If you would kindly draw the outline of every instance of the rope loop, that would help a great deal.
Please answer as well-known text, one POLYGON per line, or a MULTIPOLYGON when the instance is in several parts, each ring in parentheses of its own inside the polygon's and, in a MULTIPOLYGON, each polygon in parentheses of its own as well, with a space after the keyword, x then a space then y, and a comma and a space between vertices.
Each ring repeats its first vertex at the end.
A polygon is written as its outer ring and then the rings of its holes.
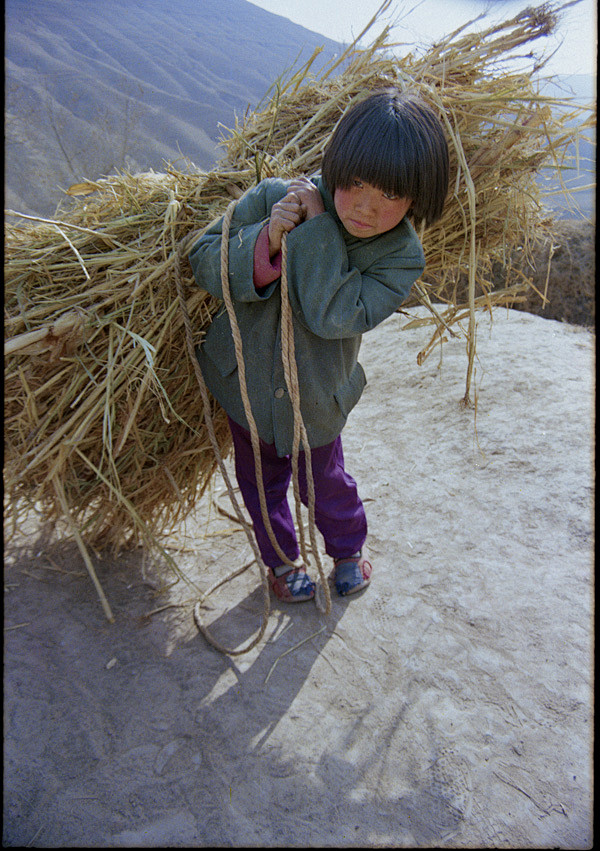
POLYGON ((174 265, 176 287, 185 331, 186 345, 200 391, 203 405, 203 415, 214 455, 216 459, 237 519, 245 532, 260 570, 261 582, 263 590, 263 610, 261 626, 254 637, 247 645, 241 648, 228 648, 213 636, 203 622, 199 611, 207 597, 221 585, 238 575, 250 565, 246 565, 242 570, 237 569, 220 582, 214 584, 204 593, 194 607, 194 620, 199 630, 214 648, 227 655, 236 656, 246 654, 257 645, 265 633, 270 611, 270 594, 267 573, 250 526, 243 515, 221 453, 216 434, 211 413, 211 405, 206 385, 195 352, 192 327, 184 291, 181 269, 193 241, 188 238, 178 244, 176 261, 174 265))
MULTIPOLYGON (((330 614, 331 600, 328 582, 323 569, 316 537, 314 481, 309 443, 300 408, 300 396, 294 340, 293 318, 289 300, 287 258, 287 234, 282 236, 281 315, 282 359, 285 379, 293 409, 292 477, 301 554, 304 563, 308 565, 307 549, 302 520, 298 470, 300 445, 304 451, 308 492, 309 533, 311 548, 317 567, 325 604, 320 603, 320 594, 315 595, 315 604, 325 614, 330 614)), ((250 525, 245 519, 236 497, 220 451, 213 424, 208 393, 195 352, 192 329, 184 293, 181 270, 183 261, 195 239, 188 237, 179 242, 175 267, 175 280, 185 331, 187 348, 201 392, 204 419, 215 456, 237 518, 245 531, 259 567, 264 595, 263 617, 261 626, 253 639, 242 649, 228 649, 211 635, 201 619, 199 609, 210 594, 223 584, 238 575, 250 565, 234 571, 207 590, 194 607, 194 618, 199 629, 212 646, 224 653, 232 656, 245 654, 258 644, 264 634, 270 610, 268 570, 262 559, 250 525)), ((278 543, 269 518, 263 479, 259 436, 248 393, 242 341, 230 290, 228 266, 229 233, 231 221, 238 199, 230 203, 223 218, 220 260, 220 269, 223 298, 232 330, 242 401, 251 436, 256 479, 263 522, 272 545, 284 564, 297 568, 297 563, 288 558, 278 543)))

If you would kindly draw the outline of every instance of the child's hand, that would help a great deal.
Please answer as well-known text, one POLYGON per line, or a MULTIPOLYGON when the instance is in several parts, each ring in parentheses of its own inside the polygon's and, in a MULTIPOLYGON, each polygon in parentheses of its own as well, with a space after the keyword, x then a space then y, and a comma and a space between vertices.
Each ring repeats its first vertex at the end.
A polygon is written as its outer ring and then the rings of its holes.
POLYGON ((305 212, 304 218, 309 219, 324 212, 325 210, 321 194, 316 185, 309 179, 305 177, 299 177, 292 180, 288 191, 293 192, 298 196, 305 212))
POLYGON ((280 201, 273 206, 269 223, 269 249, 271 258, 281 250, 281 240, 283 232, 289 232, 300 223, 325 211, 321 195, 317 187, 307 177, 298 177, 291 181, 287 195, 280 201))
POLYGON ((296 192, 288 191, 287 195, 280 201, 273 205, 268 227, 269 243, 269 252, 271 257, 275 256, 281 249, 281 242, 283 233, 289 232, 304 220, 306 212, 300 200, 299 196, 296 192))

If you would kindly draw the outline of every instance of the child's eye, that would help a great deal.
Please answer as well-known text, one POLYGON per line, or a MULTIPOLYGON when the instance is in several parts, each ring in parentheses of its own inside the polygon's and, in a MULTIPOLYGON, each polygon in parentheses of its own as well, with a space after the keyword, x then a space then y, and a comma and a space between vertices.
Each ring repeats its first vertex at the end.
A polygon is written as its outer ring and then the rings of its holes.
POLYGON ((389 193, 385 192, 383 194, 386 199, 389 200, 397 200, 399 196, 393 193, 389 193))
POLYGON ((358 188, 362 188, 363 184, 359 179, 353 179, 352 182, 352 186, 358 188))

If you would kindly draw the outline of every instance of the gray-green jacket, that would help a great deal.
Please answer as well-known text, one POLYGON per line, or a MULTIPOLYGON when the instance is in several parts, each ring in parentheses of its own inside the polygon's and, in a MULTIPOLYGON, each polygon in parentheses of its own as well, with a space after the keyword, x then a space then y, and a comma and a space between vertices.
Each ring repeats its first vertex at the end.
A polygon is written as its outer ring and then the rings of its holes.
MULTIPOLYGON (((357 359, 363 333, 375 327, 402 304, 425 265, 422 248, 412 225, 405 219, 394 229, 376 237, 355 238, 346 231, 337 216, 331 195, 320 178, 315 179, 327 211, 293 228, 287 239, 289 297, 294 319, 294 340, 299 379, 302 415, 311 448, 331 443, 341 432, 349 414, 361 395, 367 379, 357 359)), ((271 207, 286 194, 288 183, 279 179, 266 179, 240 199, 232 218, 229 240, 229 276, 231 293, 242 338, 248 391, 260 438, 276 447, 279 457, 291 453, 293 438, 293 410, 285 383, 281 354, 280 311, 281 307, 279 279, 258 292, 253 283, 254 245, 270 214, 271 207)), ((248 429, 240 394, 234 346, 228 317, 225 311, 213 319, 197 355, 208 388, 234 421, 248 429)), ((190 261, 198 285, 221 299, 220 252, 222 218, 205 232, 190 252, 190 261)))

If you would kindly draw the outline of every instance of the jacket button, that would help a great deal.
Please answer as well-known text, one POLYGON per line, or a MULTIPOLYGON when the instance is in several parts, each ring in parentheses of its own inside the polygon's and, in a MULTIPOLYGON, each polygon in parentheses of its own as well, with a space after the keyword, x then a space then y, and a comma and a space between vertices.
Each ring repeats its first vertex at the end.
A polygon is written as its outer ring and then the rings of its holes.
POLYGON ((274 394, 277 399, 281 399, 285 394, 285 389, 283 388, 277 388, 274 394))

